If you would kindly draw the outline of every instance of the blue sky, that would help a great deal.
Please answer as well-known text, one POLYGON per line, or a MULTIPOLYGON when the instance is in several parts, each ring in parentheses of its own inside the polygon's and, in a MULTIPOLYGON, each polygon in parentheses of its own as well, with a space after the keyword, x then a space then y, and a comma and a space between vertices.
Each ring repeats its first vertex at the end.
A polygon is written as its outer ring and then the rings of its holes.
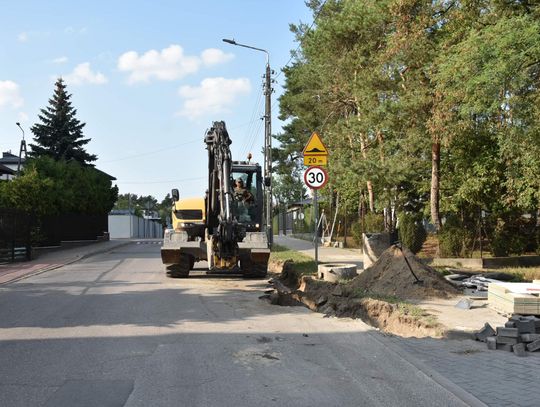
POLYGON ((273 133, 279 132, 277 97, 281 94, 284 77, 278 73, 290 58, 290 51, 298 47, 289 28, 289 23, 312 22, 312 15, 302 0, 158 1, 100 1, 84 2, 62 1, 0 1, 0 146, 0 150, 18 154, 21 133, 14 123, 20 121, 30 143, 32 135, 29 129, 36 120, 40 109, 46 106, 52 94, 55 78, 61 76, 66 80, 79 119, 86 123, 85 136, 93 140, 86 146, 89 152, 98 155, 97 167, 115 176, 121 193, 151 194, 160 200, 174 187, 179 188, 182 196, 202 195, 206 188, 206 152, 203 140, 204 131, 216 120, 225 120, 232 139, 233 158, 242 160, 250 150, 262 165, 263 124, 260 118, 263 114, 262 77, 265 66, 265 54, 223 43, 221 38, 233 38, 239 42, 267 49, 270 53, 270 62, 277 76, 273 98, 273 133))

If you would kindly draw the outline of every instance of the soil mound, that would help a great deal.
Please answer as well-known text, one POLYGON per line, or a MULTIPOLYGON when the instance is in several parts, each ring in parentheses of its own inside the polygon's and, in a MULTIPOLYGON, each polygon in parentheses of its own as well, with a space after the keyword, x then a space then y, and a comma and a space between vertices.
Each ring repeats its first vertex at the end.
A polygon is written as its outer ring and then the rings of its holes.
POLYGON ((459 291, 448 282, 436 271, 421 262, 411 251, 404 247, 402 251, 398 246, 390 246, 372 266, 365 270, 350 283, 353 290, 362 290, 381 295, 394 296, 404 299, 423 299, 435 297, 446 298, 459 294, 459 291), (421 284, 415 284, 416 280, 410 270, 408 265, 422 282, 421 284))

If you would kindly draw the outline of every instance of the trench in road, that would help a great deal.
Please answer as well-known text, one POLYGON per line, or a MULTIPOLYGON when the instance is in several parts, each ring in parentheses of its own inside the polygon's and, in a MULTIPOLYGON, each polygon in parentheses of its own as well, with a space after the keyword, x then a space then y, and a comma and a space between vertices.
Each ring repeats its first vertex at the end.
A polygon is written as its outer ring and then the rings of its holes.
POLYGON ((0 288, 0 405, 43 405, 48 402, 68 405, 77 392, 102 394, 114 382, 131 391, 124 401, 117 401, 117 405, 135 406, 174 405, 234 406, 253 405, 313 406, 324 405, 434 405, 443 399, 447 405, 464 405, 450 393, 373 339, 369 327, 359 321, 326 319, 301 307, 274 307, 258 299, 267 281, 205 276, 200 269, 190 279, 173 279, 166 277, 159 258, 159 245, 131 245, 0 288))

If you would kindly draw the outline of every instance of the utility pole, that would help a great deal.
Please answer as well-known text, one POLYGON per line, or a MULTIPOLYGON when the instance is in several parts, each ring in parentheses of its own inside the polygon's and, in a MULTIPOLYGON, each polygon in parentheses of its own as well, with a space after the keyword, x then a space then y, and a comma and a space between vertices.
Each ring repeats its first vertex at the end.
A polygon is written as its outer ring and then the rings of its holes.
POLYGON ((264 162, 265 210, 265 217, 267 237, 270 245, 273 243, 272 208, 272 157, 271 150, 272 146, 271 125, 271 95, 273 91, 271 78, 272 72, 269 61, 269 52, 264 49, 238 43, 233 39, 224 39, 222 41, 230 44, 263 52, 266 54, 266 63, 264 93, 265 93, 265 116, 264 114, 265 126, 264 155, 264 162))
POLYGON ((268 237, 269 244, 272 245, 273 241, 272 208, 272 181, 271 176, 272 170, 271 131, 271 95, 273 90, 272 87, 271 70, 268 57, 267 61, 265 77, 265 156, 265 176, 266 198, 267 205, 266 206, 266 214, 268 237))

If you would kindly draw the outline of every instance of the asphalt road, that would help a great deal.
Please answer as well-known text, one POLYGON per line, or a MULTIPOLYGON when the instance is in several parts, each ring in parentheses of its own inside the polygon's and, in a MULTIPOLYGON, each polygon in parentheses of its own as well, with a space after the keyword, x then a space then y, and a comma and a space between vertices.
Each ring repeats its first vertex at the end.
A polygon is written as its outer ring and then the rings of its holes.
POLYGON ((457 397, 387 347, 360 321, 329 319, 300 307, 277 307, 257 299, 266 287, 266 281, 207 276, 201 270, 185 281, 166 277, 159 259, 159 244, 134 244, 17 282, 0 286, 0 406, 142 406, 435 406, 465 405, 457 397))

